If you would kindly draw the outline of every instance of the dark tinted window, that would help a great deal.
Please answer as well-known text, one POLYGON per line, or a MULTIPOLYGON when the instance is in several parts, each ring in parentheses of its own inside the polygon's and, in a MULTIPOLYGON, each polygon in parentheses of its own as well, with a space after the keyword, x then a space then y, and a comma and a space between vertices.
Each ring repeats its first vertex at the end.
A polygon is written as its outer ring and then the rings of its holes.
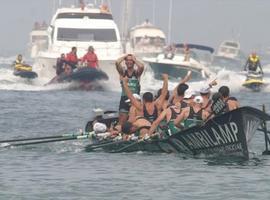
POLYGON ((114 29, 78 29, 62 28, 58 28, 57 40, 62 41, 95 41, 108 42, 112 42, 117 41, 116 33, 114 29))
POLYGON ((78 18, 89 17, 91 19, 113 19, 111 14, 101 13, 61 13, 57 15, 56 19, 65 18, 78 18))
POLYGON ((233 47, 238 48, 238 44, 237 43, 227 42, 226 41, 225 45, 233 47))

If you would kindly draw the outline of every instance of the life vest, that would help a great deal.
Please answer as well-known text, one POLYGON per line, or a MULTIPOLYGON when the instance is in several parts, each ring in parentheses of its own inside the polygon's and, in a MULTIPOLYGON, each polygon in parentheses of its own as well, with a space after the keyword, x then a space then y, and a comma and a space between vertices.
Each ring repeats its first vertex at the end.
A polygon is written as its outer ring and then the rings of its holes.
MULTIPOLYGON (((124 73, 124 77, 128 77, 128 86, 132 93, 140 94, 140 86, 139 79, 136 73, 136 71, 133 71, 132 75, 130 77, 128 74, 127 69, 124 73)), ((125 92, 124 91, 122 87, 122 92, 121 96, 126 96, 125 92)))
POLYGON ((249 61, 253 63, 257 63, 259 61, 259 57, 257 56, 253 57, 251 54, 249 57, 249 61))
POLYGON ((15 62, 14 68, 16 69, 14 70, 21 71, 32 71, 32 67, 28 65, 24 65, 23 63, 18 61, 17 59, 15 62))

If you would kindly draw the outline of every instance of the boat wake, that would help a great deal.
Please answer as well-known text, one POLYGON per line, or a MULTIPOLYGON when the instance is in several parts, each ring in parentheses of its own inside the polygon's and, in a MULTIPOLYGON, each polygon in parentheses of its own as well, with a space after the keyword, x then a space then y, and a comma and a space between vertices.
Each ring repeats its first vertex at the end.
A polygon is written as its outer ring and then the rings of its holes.
MULTIPOLYGON (((14 62, 15 56, 9 57, 0 57, 0 90, 10 90, 35 91, 58 90, 74 90, 78 89, 78 84, 74 83, 65 83, 46 85, 50 80, 50 78, 38 75, 40 76, 33 80, 29 80, 14 76, 13 73, 13 69, 10 68, 10 63, 14 62)), ((247 76, 243 73, 224 69, 220 69, 217 73, 213 73, 209 79, 201 81, 195 81, 191 80, 189 84, 191 88, 196 91, 199 91, 199 89, 213 80, 216 79, 218 84, 217 86, 213 88, 213 92, 216 92, 220 86, 225 85, 229 86, 233 93, 243 91, 250 91, 242 86, 247 76)), ((154 78, 154 74, 147 65, 144 73, 141 78, 141 92, 150 91, 155 92, 162 87, 162 81, 154 78)), ((102 85, 102 87, 96 87, 93 89, 100 90, 98 89, 120 92, 121 90, 120 84, 119 77, 116 70, 114 74, 109 74, 109 81, 101 81, 96 85, 102 85)), ((270 68, 264 65, 264 79, 266 86, 262 90, 262 92, 270 92, 270 68)), ((177 85, 181 78, 180 76, 179 78, 169 82, 169 90, 173 90, 177 85)), ((35 70, 35 65, 33 67, 35 70)))

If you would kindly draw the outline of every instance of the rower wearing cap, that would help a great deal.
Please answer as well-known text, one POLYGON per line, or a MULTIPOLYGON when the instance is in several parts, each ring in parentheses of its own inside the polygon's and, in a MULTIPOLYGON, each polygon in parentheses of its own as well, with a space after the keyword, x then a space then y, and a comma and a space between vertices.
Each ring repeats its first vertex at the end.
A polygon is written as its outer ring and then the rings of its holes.
POLYGON ((184 108, 180 115, 175 119, 174 124, 179 127, 183 126, 182 125, 181 123, 183 122, 183 124, 184 128, 188 128, 193 126, 201 124, 204 119, 207 119, 208 114, 209 115, 206 111, 202 109, 203 102, 203 98, 200 96, 195 96, 190 94, 185 97, 189 99, 188 100, 190 106, 186 108, 184 108))
MULTIPOLYGON (((128 121, 132 123, 135 122, 137 117, 139 116, 143 116, 143 112, 139 110, 133 105, 131 105, 129 111, 128 121)), ((141 96, 135 93, 133 95, 135 99, 138 99, 136 100, 141 101, 141 96)), ((130 101, 130 99, 128 99, 124 102, 131 104, 130 101)))
POLYGON ((216 85, 217 85, 217 83, 216 79, 215 79, 206 86, 201 88, 199 91, 200 94, 203 99, 203 103, 202 108, 203 109, 210 113, 211 111, 212 100, 210 98, 211 92, 211 88, 216 85))
POLYGON ((208 111, 209 112, 211 111, 211 107, 212 101, 210 98, 211 92, 209 87, 203 87, 205 88, 201 88, 199 92, 203 100, 202 109, 204 109, 208 111))
POLYGON ((168 76, 167 74, 163 74, 163 85, 161 95, 159 99, 154 100, 153 94, 150 92, 145 92, 143 95, 143 100, 142 102, 137 100, 136 99, 133 95, 132 92, 128 86, 128 78, 126 77, 122 77, 123 85, 124 92, 125 92, 127 96, 130 100, 132 105, 136 107, 140 112, 143 112, 143 117, 152 122, 157 118, 161 111, 168 89, 168 76))

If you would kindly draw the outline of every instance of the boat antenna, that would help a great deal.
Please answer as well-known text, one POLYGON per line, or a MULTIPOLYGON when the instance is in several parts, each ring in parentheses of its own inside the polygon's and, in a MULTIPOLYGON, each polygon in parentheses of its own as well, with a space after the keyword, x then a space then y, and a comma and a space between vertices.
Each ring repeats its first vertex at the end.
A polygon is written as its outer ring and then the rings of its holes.
POLYGON ((173 2, 174 1, 170 0, 169 5, 169 15, 168 30, 168 42, 170 45, 171 41, 171 25, 172 21, 171 23, 172 19, 172 10, 173 2))
POLYGON ((156 12, 156 0, 153 0, 152 14, 152 22, 155 26, 155 16, 156 18, 155 14, 156 16, 155 10, 156 12))
POLYGON ((129 0, 125 0, 124 3, 123 15, 122 22, 122 40, 126 41, 127 35, 128 34, 129 18, 131 10, 131 1, 129 0))

